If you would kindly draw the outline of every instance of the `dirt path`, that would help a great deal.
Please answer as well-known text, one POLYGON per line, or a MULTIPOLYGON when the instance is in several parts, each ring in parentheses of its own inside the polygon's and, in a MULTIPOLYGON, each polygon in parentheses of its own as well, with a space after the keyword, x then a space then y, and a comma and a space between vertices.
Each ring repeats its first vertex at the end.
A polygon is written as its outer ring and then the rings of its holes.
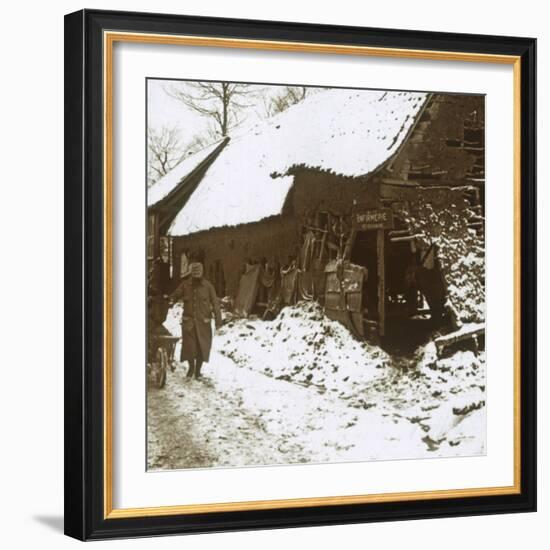
MULTIPOLYGON (((170 373, 165 389, 149 388, 148 407, 148 464, 150 469, 172 469, 235 466, 255 464, 268 464, 306 461, 306 457, 301 456, 299 447, 292 448, 284 445, 286 438, 267 430, 260 411, 244 406, 244 394, 253 390, 249 384, 242 387, 240 378, 235 366, 222 357, 214 354, 210 362, 217 365, 215 375, 209 365, 203 366, 204 376, 200 381, 186 379, 184 366, 178 366, 175 373, 170 373)), ((253 378, 267 378, 250 372, 253 378)), ((272 381, 276 387, 279 381, 272 381)))
POLYGON ((183 464, 190 468, 207 467, 215 463, 214 458, 209 452, 193 426, 193 416, 189 414, 178 414, 184 394, 182 391, 178 391, 173 383, 177 375, 172 375, 171 388, 160 390, 153 387, 148 387, 148 467, 153 470, 160 469, 172 469, 181 468, 183 464))
MULTIPOLYGON (((210 364, 203 366, 204 378, 199 381, 186 379, 184 367, 178 366, 175 373, 170 373, 165 389, 149 388, 148 405, 148 464, 150 469, 172 469, 322 462, 341 459, 353 460, 357 441, 365 441, 365 428, 383 420, 365 423, 366 417, 375 413, 348 408, 336 397, 320 394, 314 390, 237 367, 233 362, 213 351, 210 364), (353 432, 359 428, 364 431, 360 439, 353 432)), ((358 450, 364 459, 364 449, 358 450)))

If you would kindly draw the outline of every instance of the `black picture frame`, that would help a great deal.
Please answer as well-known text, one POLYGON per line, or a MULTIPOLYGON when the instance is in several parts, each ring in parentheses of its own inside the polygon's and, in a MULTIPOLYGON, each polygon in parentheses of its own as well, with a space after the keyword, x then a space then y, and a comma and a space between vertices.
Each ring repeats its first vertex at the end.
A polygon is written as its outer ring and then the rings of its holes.
POLYGON ((65 16, 65 430, 65 534, 82 540, 307 526, 536 511, 536 207, 536 40, 532 38, 505 37, 244 20, 144 13, 84 10, 65 16), (103 32, 113 31, 362 46, 416 50, 518 56, 521 68, 520 189, 521 208, 520 241, 520 399, 520 491, 515 494, 301 507, 133 517, 105 517, 104 450, 104 278, 103 148, 104 144, 103 109, 104 64, 103 59, 103 32))

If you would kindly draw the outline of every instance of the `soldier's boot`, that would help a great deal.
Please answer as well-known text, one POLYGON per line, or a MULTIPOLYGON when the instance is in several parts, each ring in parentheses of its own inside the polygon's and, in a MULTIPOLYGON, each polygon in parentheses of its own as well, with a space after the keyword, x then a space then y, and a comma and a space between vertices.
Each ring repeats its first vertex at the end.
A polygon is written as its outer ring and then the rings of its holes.
POLYGON ((190 359, 189 362, 189 367, 187 373, 187 378, 192 378, 194 375, 196 371, 195 368, 195 361, 194 359, 190 359))
POLYGON ((200 372, 202 365, 203 361, 201 359, 197 359, 196 361, 195 368, 195 374, 194 372, 195 379, 199 379, 201 376, 201 372, 200 372))

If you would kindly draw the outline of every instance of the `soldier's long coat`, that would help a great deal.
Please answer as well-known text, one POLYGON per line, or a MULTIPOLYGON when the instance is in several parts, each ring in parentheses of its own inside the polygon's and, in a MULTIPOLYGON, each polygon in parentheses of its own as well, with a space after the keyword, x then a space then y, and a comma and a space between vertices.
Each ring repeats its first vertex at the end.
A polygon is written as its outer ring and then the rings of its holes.
POLYGON ((221 326, 221 315, 219 302, 212 284, 203 278, 199 280, 189 279, 181 282, 172 295, 173 300, 183 300, 182 331, 182 351, 181 360, 189 360, 197 358, 196 342, 198 342, 203 360, 208 362, 212 343, 212 332, 211 321, 214 316, 216 327, 221 326))

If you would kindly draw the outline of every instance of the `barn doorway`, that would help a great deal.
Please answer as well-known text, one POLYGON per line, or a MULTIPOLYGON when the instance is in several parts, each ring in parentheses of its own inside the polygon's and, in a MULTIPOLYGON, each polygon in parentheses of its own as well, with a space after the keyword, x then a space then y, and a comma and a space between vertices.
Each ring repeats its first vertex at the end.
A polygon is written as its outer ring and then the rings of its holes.
POLYGON ((351 252, 350 259, 351 263, 365 267, 368 272, 366 280, 363 284, 362 295, 362 309, 367 320, 378 321, 379 317, 378 283, 379 279, 378 274, 377 230, 357 231, 351 252))
POLYGON ((433 327, 435 302, 432 298, 432 292, 428 292, 421 283, 424 279, 421 254, 411 243, 411 239, 406 237, 391 238, 389 231, 378 229, 356 231, 350 255, 350 262, 363 266, 369 271, 362 290, 362 307, 366 328, 375 328, 378 335, 382 337, 388 347, 405 352, 415 349, 426 338, 433 327))
POLYGON ((433 327, 432 311, 428 306, 425 297, 420 290, 418 282, 419 262, 420 253, 407 237, 399 237, 395 239, 389 239, 387 259, 387 333, 385 345, 395 353, 410 354, 428 339, 430 332, 433 327))

